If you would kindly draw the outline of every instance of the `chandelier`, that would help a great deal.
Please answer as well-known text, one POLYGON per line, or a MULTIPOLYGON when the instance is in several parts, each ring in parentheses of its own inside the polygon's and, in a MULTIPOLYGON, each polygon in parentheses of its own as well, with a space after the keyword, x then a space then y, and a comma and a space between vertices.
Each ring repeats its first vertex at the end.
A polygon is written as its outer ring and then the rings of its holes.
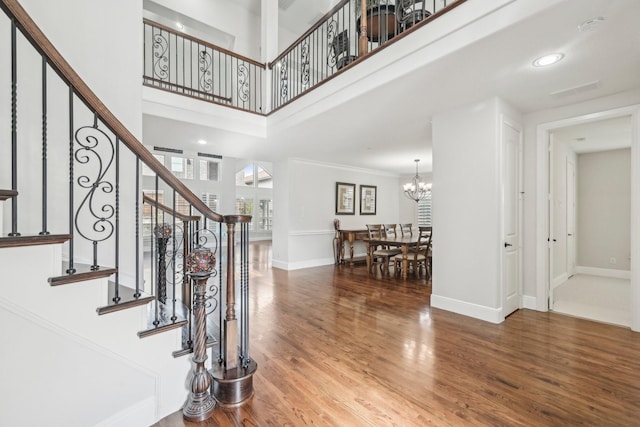
POLYGON ((430 193, 431 189, 431 184, 424 183, 418 173, 418 164, 421 159, 415 159, 416 165, 416 173, 410 182, 403 185, 403 190, 406 197, 417 202, 423 199, 430 193))

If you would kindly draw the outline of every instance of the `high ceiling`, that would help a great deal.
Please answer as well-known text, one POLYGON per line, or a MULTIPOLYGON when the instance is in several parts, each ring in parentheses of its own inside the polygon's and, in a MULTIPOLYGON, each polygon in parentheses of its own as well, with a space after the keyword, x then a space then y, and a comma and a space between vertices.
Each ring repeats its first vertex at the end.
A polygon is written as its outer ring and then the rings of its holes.
MULTIPOLYGON (((438 112, 499 96, 524 114, 569 105, 591 99, 640 88, 640 0, 515 0, 516 4, 524 9, 537 2, 550 6, 485 37, 467 41, 460 49, 405 73, 397 73, 398 77, 370 90, 364 90, 329 109, 297 119, 289 125, 278 125, 269 130, 268 140, 148 116, 144 120, 144 141, 165 139, 174 146, 177 140, 188 144, 202 137, 213 142, 209 149, 226 156, 272 161, 287 157, 305 158, 401 174, 414 174, 413 158, 421 158, 421 171, 428 171, 431 167, 431 118, 438 112), (533 68, 532 60, 550 52, 562 52, 565 56, 561 62, 548 68, 533 68), (579 24, 596 17, 605 18, 592 27, 582 31, 578 29, 579 24)), ((294 0, 285 11, 281 11, 281 25, 289 18, 282 18, 283 14, 303 11, 309 19, 329 9, 334 2, 294 0)), ((355 68, 368 66, 367 61, 338 77, 347 80, 350 73, 358 74, 355 68)), ((241 0, 249 7, 254 7, 258 0, 241 0)), ((464 4, 458 8, 463 13, 464 4)))

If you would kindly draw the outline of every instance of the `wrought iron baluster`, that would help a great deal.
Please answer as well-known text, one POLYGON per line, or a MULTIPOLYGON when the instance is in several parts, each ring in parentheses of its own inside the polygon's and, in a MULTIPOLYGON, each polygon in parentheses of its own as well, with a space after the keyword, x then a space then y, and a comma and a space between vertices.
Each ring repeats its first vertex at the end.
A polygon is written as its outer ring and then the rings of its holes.
POLYGON ((140 275, 144 273, 140 270, 140 195, 141 191, 140 186, 140 160, 139 156, 136 156, 135 185, 135 248, 136 258, 135 263, 136 267, 135 284, 135 290, 134 297, 138 298, 141 294, 140 289, 140 275))
POLYGON ((69 214, 68 212, 69 220, 69 233, 71 237, 69 241, 69 268, 65 271, 69 274, 72 274, 76 272, 74 265, 74 215, 74 164, 73 160, 74 154, 74 122, 73 118, 74 112, 74 97, 73 88, 69 85, 69 214))
MULTIPOLYGON (((18 80, 17 71, 17 43, 16 24, 15 19, 12 19, 11 32, 11 169, 11 183, 13 191, 18 191, 17 160, 18 162, 17 149, 17 84, 18 80)), ((18 197, 12 197, 12 217, 11 219, 12 229, 8 236, 19 236, 17 220, 18 220, 18 197)))
POLYGON ((48 172, 47 168, 48 164, 47 157, 48 143, 47 138, 48 134, 47 123, 47 61, 45 56, 42 56, 42 93, 41 97, 42 103, 42 228, 39 234, 42 235, 49 235, 47 223, 48 213, 47 215, 48 207, 48 190, 47 183, 48 172))
POLYGON ((87 190, 75 213, 74 223, 78 234, 86 240, 92 242, 93 248, 93 262, 90 269, 95 271, 100 269, 98 262, 98 244, 107 240, 115 233, 115 210, 114 201, 102 199, 114 192, 114 184, 105 178, 114 162, 115 156, 115 144, 107 133, 99 128, 97 112, 94 112, 94 120, 92 126, 81 126, 74 132, 74 138, 78 145, 78 149, 74 151, 74 159, 80 165, 92 166, 92 169, 80 174, 75 181, 79 188, 87 190))
POLYGON ((119 263, 120 247, 120 231, 119 214, 120 192, 119 186, 120 178, 120 141, 118 137, 116 137, 115 142, 115 218, 115 256, 114 254, 116 272, 115 275, 115 285, 114 302, 119 302, 121 298, 119 294, 120 288, 120 267, 119 263))

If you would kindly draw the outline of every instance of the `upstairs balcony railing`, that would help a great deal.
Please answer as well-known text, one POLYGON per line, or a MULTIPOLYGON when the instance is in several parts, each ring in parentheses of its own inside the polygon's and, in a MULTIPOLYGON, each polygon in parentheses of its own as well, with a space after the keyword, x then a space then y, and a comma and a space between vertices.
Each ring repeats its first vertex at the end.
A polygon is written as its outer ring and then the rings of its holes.
POLYGON ((466 0, 342 0, 320 20, 267 66, 272 70, 272 88, 271 111, 280 108, 339 72, 401 37, 404 33, 423 25, 451 9, 454 3, 461 3, 466 0), (362 20, 362 8, 364 4, 366 20, 362 20))
POLYGON ((265 113, 263 84, 265 65, 199 39, 189 36, 157 23, 145 19, 143 23, 144 31, 144 51, 143 84, 149 86, 255 113, 265 113))
POLYGON ((266 65, 235 54, 225 49, 181 33, 165 26, 144 20, 144 68, 143 79, 145 85, 260 114, 267 114, 285 105, 385 46, 394 42, 452 9, 467 0, 342 0, 276 58, 266 65), (272 85, 270 100, 266 99, 266 84, 272 85), (267 67, 271 72, 270 81, 266 83, 267 67), (365 20, 361 19, 363 4, 365 8, 365 20))

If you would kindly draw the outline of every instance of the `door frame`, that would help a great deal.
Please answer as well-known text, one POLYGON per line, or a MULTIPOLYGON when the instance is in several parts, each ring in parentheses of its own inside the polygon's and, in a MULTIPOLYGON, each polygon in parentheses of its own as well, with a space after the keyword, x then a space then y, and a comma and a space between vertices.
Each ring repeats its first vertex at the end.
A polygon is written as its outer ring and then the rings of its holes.
POLYGON ((566 244, 566 267, 568 279, 575 274, 575 266, 577 254, 576 242, 577 208, 577 187, 578 183, 577 178, 576 162, 568 156, 565 156, 565 163, 566 187, 566 235, 564 236, 566 244), (573 174, 572 177, 569 173, 569 165, 571 165, 573 174), (568 228, 571 222, 572 229, 568 228), (572 234, 569 234, 570 230, 572 234))
POLYGON ((505 216, 505 199, 504 194, 505 190, 504 151, 504 141, 503 126, 507 126, 518 132, 517 175, 517 180, 518 196, 517 203, 518 207, 517 218, 518 239, 517 258, 517 280, 516 289, 518 304, 517 310, 523 307, 522 295, 523 279, 523 221, 524 199, 523 195, 524 183, 524 170, 523 151, 524 129, 520 122, 512 119, 504 114, 500 114, 500 176, 501 188, 500 231, 500 256, 499 260, 500 282, 500 294, 503 319, 514 311, 506 312, 506 284, 504 278, 504 272, 505 266, 503 245, 506 241, 506 237, 504 232, 505 216))
POLYGON ((596 121, 624 116, 631 116, 631 254, 631 329, 640 332, 640 103, 631 106, 602 111, 547 123, 543 123, 537 126, 536 169, 537 182, 536 199, 536 309, 540 311, 549 311, 549 279, 550 275, 549 244, 548 240, 549 236, 550 213, 548 208, 550 179, 549 174, 549 136, 552 131, 559 128, 596 121))

